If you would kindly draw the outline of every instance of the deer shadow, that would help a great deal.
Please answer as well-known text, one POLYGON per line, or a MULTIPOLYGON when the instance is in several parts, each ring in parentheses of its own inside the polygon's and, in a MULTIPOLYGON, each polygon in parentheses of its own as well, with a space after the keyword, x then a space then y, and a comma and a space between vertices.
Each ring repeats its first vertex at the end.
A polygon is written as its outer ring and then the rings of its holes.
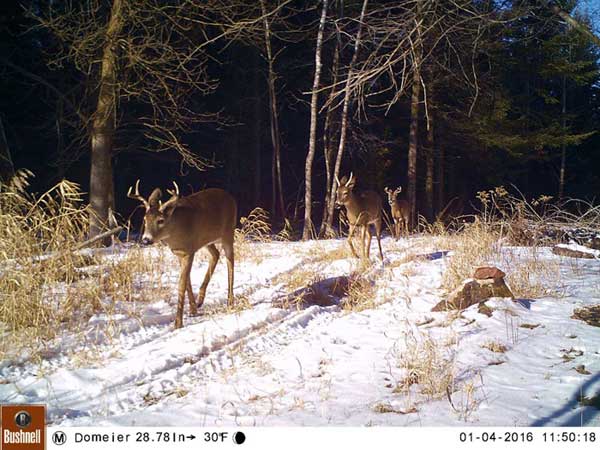
POLYGON ((272 306, 279 308, 286 309, 290 308, 305 309, 311 306, 318 306, 323 307, 338 306, 342 298, 347 296, 352 278, 351 276, 336 276, 317 281, 294 291, 276 299, 272 302, 272 306))
POLYGON ((565 405, 561 408, 544 417, 537 419, 530 426, 563 426, 567 427, 582 426, 586 425, 595 420, 595 426, 598 426, 598 418, 600 414, 600 389, 596 387, 596 391, 593 395, 589 396, 593 384, 600 380, 600 372, 589 377, 585 382, 575 389, 573 393, 565 405))

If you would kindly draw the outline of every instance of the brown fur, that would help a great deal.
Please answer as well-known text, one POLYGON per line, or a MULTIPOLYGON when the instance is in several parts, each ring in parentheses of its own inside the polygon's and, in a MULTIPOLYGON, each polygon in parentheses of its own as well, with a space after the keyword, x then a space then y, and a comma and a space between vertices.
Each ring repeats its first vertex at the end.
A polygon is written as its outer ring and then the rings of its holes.
POLYGON ((174 328, 180 328, 183 323, 184 296, 187 291, 191 314, 195 315, 203 303, 207 288, 219 258, 219 252, 215 244, 221 243, 227 260, 228 268, 228 305, 233 307, 234 248, 234 231, 237 219, 237 205, 235 199, 223 189, 207 189, 185 197, 179 197, 178 190, 171 192, 172 198, 163 204, 160 200, 162 194, 160 189, 155 189, 147 202, 139 195, 136 183, 136 195, 131 197, 142 201, 146 207, 144 241, 151 243, 161 241, 165 242, 180 260, 181 270, 178 293, 178 304, 174 328), (200 248, 206 248, 209 253, 209 266, 199 292, 197 304, 195 301, 190 278, 190 274, 195 254, 200 248))
POLYGON ((358 258, 358 256, 352 244, 352 237, 357 227, 362 231, 361 242, 362 255, 368 259, 369 257, 372 234, 370 229, 370 225, 374 225, 376 238, 377 237, 380 257, 383 262, 383 256, 380 242, 382 221, 382 201, 380 195, 373 191, 365 191, 357 194, 353 192, 355 185, 355 180, 351 174, 349 180, 344 176, 341 181, 338 181, 337 199, 337 203, 345 207, 350 227, 348 241, 353 255, 358 258), (368 243, 365 242, 368 234, 368 243))

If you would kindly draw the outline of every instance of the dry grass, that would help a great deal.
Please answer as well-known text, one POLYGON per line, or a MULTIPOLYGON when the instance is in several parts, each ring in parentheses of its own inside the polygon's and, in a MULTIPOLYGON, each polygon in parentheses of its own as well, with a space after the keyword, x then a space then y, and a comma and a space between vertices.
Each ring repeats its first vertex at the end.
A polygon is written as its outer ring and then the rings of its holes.
POLYGON ((497 266, 507 272, 506 281, 514 295, 518 298, 538 298, 553 294, 558 294, 557 282, 560 278, 559 263, 554 259, 547 259, 541 256, 542 250, 536 246, 522 247, 515 249, 503 249, 503 244, 507 242, 506 237, 502 233, 502 229, 495 223, 484 222, 485 216, 474 218, 473 222, 464 224, 461 230, 454 234, 448 234, 443 237, 445 247, 453 251, 452 256, 448 260, 442 282, 442 287, 448 290, 452 290, 459 286, 466 279, 472 277, 475 267, 488 265, 497 266))
POLYGON ((322 271, 316 266, 307 264, 303 264, 295 267, 293 269, 276 275, 272 280, 272 284, 282 284, 287 292, 293 292, 322 280, 322 271))
POLYGON ((489 341, 482 345, 481 347, 495 353, 505 353, 508 349, 505 345, 497 341, 489 341))
POLYGON ((84 206, 79 186, 64 180, 38 197, 27 193, 31 172, 21 171, 9 184, 0 184, 0 228, 3 232, 0 242, 0 254, 3 261, 0 268, 0 358, 9 358, 23 353, 33 358, 42 357, 49 342, 61 332, 77 333, 85 328, 90 317, 98 313, 110 314, 116 311, 116 302, 133 305, 136 301, 153 299, 160 290, 160 274, 155 261, 151 261, 139 251, 133 250, 121 260, 108 260, 92 252, 78 251, 77 246, 86 238, 89 210, 84 206), (155 280, 148 284, 145 279, 155 280))
POLYGON ((453 235, 447 236, 445 240, 446 248, 453 252, 448 261, 441 285, 448 290, 452 290, 461 285, 464 280, 471 277, 475 268, 479 266, 488 264, 496 256, 500 254, 500 235, 492 230, 488 225, 476 217, 472 223, 466 223, 461 231, 453 235))
POLYGON ((455 375, 455 352, 453 347, 441 345, 429 335, 423 334, 418 335, 411 331, 406 334, 402 350, 396 350, 396 359, 398 366, 403 372, 403 377, 393 392, 411 396, 411 386, 417 386, 420 394, 431 400, 443 398, 448 392, 453 390, 455 375))
POLYGON ((271 226, 268 212, 261 208, 255 208, 245 217, 240 217, 240 228, 236 228, 235 233, 234 250, 237 261, 247 260, 251 260, 257 264, 266 256, 260 251, 261 247, 255 244, 267 242, 272 240, 271 226))
POLYGON ((377 292, 375 281, 362 273, 355 272, 348 278, 347 295, 342 304, 344 310, 347 311, 358 312, 377 307, 376 298, 376 290, 377 292))

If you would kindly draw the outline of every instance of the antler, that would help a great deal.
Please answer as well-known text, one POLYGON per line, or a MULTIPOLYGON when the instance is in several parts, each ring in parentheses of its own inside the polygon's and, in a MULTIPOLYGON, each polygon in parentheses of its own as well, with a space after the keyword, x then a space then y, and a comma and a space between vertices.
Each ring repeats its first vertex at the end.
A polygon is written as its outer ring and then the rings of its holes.
POLYGON ((351 183, 353 179, 353 174, 351 171, 350 176, 348 180, 345 185, 345 186, 349 186, 351 183))
POLYGON ((399 194, 402 190, 402 187, 400 186, 396 189, 395 189, 394 193, 395 195, 399 194))
POLYGON ((132 187, 129 188, 127 196, 130 198, 135 199, 143 203, 147 211, 150 207, 149 202, 139 194, 139 184, 140 180, 139 179, 136 181, 135 188, 135 192, 132 196, 131 190, 132 192, 132 187))
POLYGON ((175 188, 175 190, 167 190, 168 193, 171 194, 171 198, 167 201, 159 206, 159 211, 163 211, 169 206, 170 206, 176 202, 179 198, 179 190, 178 186, 174 180, 173 182, 172 182, 175 188))
POLYGON ((336 174, 334 177, 335 179, 335 183, 336 181, 337 186, 340 186, 341 183, 340 182, 336 174))

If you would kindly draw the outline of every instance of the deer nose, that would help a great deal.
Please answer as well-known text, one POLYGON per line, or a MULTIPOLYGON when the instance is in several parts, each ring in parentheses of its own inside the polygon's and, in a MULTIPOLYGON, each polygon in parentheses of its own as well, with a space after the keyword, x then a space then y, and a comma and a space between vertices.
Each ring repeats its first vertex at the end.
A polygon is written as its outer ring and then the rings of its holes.
POLYGON ((152 240, 151 239, 147 237, 143 237, 142 241, 141 242, 142 245, 148 245, 152 244, 152 240))

